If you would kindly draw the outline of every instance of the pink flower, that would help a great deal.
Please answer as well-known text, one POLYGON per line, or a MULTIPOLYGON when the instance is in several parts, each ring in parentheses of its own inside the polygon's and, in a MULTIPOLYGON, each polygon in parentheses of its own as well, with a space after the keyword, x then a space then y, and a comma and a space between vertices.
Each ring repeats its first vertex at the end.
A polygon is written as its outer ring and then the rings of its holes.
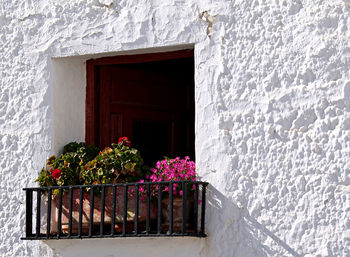
MULTIPOLYGON (((168 181, 182 181, 186 180, 195 181, 196 179, 195 164, 187 155, 184 160, 179 157, 172 159, 165 159, 157 162, 154 168, 151 169, 152 175, 150 175, 148 179, 153 182, 168 181)), ((173 185, 173 191, 174 195, 178 194, 182 195, 183 191, 181 190, 183 185, 175 183, 173 185)), ((169 192, 169 187, 165 185, 164 190, 165 192, 169 192)))

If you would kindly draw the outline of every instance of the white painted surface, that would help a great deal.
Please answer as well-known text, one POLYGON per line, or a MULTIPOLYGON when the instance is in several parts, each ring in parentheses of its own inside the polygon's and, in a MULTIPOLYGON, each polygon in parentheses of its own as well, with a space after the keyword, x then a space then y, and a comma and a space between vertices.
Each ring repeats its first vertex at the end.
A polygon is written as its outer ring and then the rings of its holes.
POLYGON ((35 0, 31 1, 2 1, 0 9, 0 79, 0 256, 80 256, 124 256, 183 256, 350 256, 350 40, 350 2, 343 0, 324 1, 318 0, 241 0, 233 1, 189 0, 169 1, 108 0, 68 1, 35 0), (125 239, 41 242, 24 242, 19 239, 24 233, 24 196, 21 187, 34 185, 34 180, 47 157, 67 141, 84 138, 83 96, 77 100, 77 105, 67 116, 63 115, 73 100, 72 96, 85 88, 83 59, 92 54, 112 55, 124 51, 195 43, 196 79, 196 157, 200 176, 211 183, 209 193, 207 223, 209 239, 125 239), (211 40, 206 35, 207 23, 198 17, 203 10, 215 16, 211 40), (66 84, 61 83, 63 73, 67 80, 66 84), (81 56, 76 58, 59 59, 66 56, 81 56))
POLYGON ((62 150, 62 146, 73 141, 79 141, 77 142, 85 141, 85 109, 86 87, 86 68, 84 59, 80 58, 64 58, 56 59, 56 58, 52 60, 52 81, 53 95, 52 99, 53 121, 53 131, 54 135, 53 146, 53 152, 57 153, 62 150))
POLYGON ((118 239, 99 239, 77 240, 64 240, 64 242, 52 241, 47 241, 47 245, 57 250, 57 256, 74 257, 94 256, 113 257, 136 256, 150 256, 154 257, 173 256, 181 257, 186 256, 197 257, 205 255, 204 248, 206 243, 206 239, 190 238, 183 239, 181 238, 120 238, 118 239))

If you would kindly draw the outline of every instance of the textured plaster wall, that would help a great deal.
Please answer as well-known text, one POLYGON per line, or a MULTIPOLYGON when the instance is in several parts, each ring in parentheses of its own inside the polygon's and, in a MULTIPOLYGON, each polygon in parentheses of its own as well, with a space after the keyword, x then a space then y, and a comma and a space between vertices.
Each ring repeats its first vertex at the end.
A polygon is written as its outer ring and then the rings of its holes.
POLYGON ((0 256, 7 256, 279 256, 350 256, 350 37, 350 8, 348 0, 276 0, 272 1, 256 0, 217 1, 203 0, 151 0, 80 0, 70 1, 35 0, 15 1, 1 0, 0 5, 0 240, 0 256), (127 239, 24 242, 19 239, 24 233, 24 196, 21 187, 34 185, 34 180, 49 155, 57 152, 67 140, 84 138, 84 117, 83 94, 65 118, 65 111, 84 88, 84 59, 93 54, 114 55, 129 51, 159 51, 158 46, 170 50, 182 45, 195 46, 196 118, 196 155, 199 176, 211 183, 208 199, 207 239, 127 239), (204 10, 216 18, 212 24, 198 17, 204 10), (211 39, 206 35, 212 29, 211 39))

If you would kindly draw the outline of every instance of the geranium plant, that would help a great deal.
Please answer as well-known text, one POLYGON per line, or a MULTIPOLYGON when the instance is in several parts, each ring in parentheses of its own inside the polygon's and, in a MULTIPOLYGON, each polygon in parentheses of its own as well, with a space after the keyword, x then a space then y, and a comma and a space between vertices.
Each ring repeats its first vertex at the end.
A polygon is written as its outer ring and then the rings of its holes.
POLYGON ((46 167, 41 170, 39 176, 36 180, 42 187, 49 186, 76 185, 80 185, 80 171, 83 166, 97 155, 99 151, 99 149, 93 145, 88 146, 84 143, 71 142, 64 147, 63 153, 58 158, 53 155, 47 160, 46 167))
POLYGON ((143 177, 142 166, 143 168, 143 160, 138 150, 131 147, 130 141, 125 137, 119 139, 118 144, 112 144, 112 147, 107 147, 92 160, 82 167, 80 178, 83 184, 102 184, 117 183, 134 182, 143 177))

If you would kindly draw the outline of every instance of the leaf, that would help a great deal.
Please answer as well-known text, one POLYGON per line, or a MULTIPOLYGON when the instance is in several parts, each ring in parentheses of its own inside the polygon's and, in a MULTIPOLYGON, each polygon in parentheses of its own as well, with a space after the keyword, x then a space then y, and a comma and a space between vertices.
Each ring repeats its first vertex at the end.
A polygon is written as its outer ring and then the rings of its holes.
POLYGON ((131 172, 135 170, 134 169, 136 165, 136 163, 131 163, 129 162, 125 164, 125 169, 131 172))

